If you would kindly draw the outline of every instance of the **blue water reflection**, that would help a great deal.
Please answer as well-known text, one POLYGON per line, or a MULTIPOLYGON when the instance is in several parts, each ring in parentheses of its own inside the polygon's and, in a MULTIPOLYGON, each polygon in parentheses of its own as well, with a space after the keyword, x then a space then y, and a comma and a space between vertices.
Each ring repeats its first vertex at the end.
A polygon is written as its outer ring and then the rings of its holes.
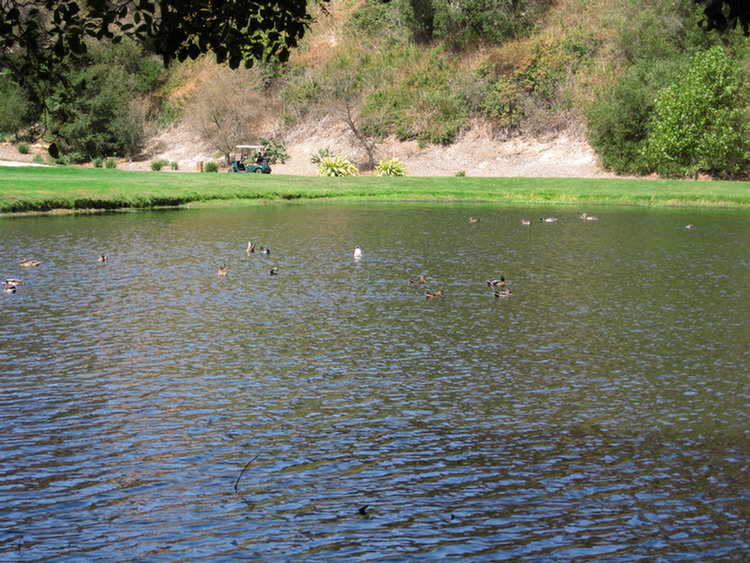
POLYGON ((7 334, 0 351, 0 559, 22 561, 727 561, 750 559, 748 441, 749 230, 746 211, 595 209, 599 222, 580 221, 580 210, 519 208, 485 205, 369 204, 365 205, 298 205, 67 217, 27 217, 0 221, 3 274, 24 279, 16 294, 1 296, 0 311, 7 334), (495 299, 485 279, 505 275, 514 295, 495 299), (555 213, 558 223, 522 226, 519 219, 555 213), (272 247, 271 255, 245 255, 247 240, 272 247), (22 270, 17 262, 26 256, 42 260, 38 269, 22 270), (443 288, 444 299, 426 300, 424 292, 443 288), (407 282, 421 273, 430 278, 423 288, 407 282), (228 278, 216 277, 216 263, 228 263, 228 278), (351 259, 356 244, 365 250, 361 261, 351 259))

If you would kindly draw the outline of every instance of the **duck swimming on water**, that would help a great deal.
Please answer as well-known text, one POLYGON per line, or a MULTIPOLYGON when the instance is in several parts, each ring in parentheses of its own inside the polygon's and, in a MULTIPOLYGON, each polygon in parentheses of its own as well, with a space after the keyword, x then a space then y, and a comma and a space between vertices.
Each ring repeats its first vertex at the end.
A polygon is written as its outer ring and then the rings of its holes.
POLYGON ((503 275, 499 277, 501 278, 492 280, 487 280, 487 285, 493 287, 502 287, 506 285, 506 280, 503 275))

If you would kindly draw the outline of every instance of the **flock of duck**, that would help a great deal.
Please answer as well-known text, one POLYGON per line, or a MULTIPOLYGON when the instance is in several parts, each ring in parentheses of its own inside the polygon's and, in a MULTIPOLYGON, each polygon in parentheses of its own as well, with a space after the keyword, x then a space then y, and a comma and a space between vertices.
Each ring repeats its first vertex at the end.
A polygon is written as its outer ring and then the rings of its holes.
MULTIPOLYGON (((507 286, 509 282, 503 275, 496 279, 488 279, 486 284, 494 290, 494 297, 500 299, 512 296, 512 290, 507 286)), ((18 287, 24 283, 20 278, 6 278, 4 282, 4 292, 9 293, 16 293, 18 287)), ((39 260, 33 259, 24 259, 20 261, 20 266, 24 268, 34 268, 40 264, 39 260)), ((423 274, 409 280, 409 284, 421 286, 427 283, 428 277, 423 274)), ((426 299, 441 299, 445 294, 443 289, 435 291, 426 291, 426 299)), ((216 264, 218 277, 228 277, 228 264, 216 264)), ((251 241, 247 243, 246 252, 248 256, 256 252, 256 245, 251 241)), ((363 256, 363 250, 357 245, 353 253, 353 259, 360 260, 363 256)), ((583 212, 579 218, 586 221, 597 221, 598 217, 583 212)), ((559 219, 555 217, 540 217, 538 222, 547 223, 555 223, 559 219)), ((270 255, 270 246, 261 245, 258 249, 261 254, 270 255)), ((279 266, 272 266, 269 271, 269 275, 274 276, 279 274, 279 266)), ((532 220, 523 218, 520 223, 525 226, 532 225, 532 220)), ((479 218, 471 216, 468 222, 475 224, 480 222, 479 218)), ((107 262, 107 255, 99 255, 98 262, 107 262)), ((685 228, 694 229, 694 225, 688 224, 685 228)))
MULTIPOLYGON (((4 291, 7 293, 16 293, 18 287, 24 283, 21 279, 15 278, 6 278, 4 282, 4 291)), ((20 266, 27 268, 31 268, 36 267, 40 264, 39 260, 31 259, 24 259, 20 261, 20 266)))
MULTIPOLYGON (((513 295, 512 290, 507 286, 509 282, 503 275, 496 279, 487 279, 486 284, 494 290, 494 297, 498 299, 507 298, 513 295)), ((430 291, 426 292, 426 299, 441 299, 445 294, 444 290, 430 291)), ((427 282, 428 277, 424 275, 408 280, 411 285, 423 285, 427 282)), ((598 217, 583 212, 579 219, 590 221, 597 221, 598 217)), ((543 223, 554 223, 559 220, 555 217, 540 217, 539 221, 543 223)), ((468 221, 474 225, 480 222, 480 218, 471 216, 468 221)), ((533 222, 529 219, 523 218, 520 223, 525 226, 530 226, 533 222)), ((361 251, 358 246, 355 252, 355 258, 362 256, 361 251)))

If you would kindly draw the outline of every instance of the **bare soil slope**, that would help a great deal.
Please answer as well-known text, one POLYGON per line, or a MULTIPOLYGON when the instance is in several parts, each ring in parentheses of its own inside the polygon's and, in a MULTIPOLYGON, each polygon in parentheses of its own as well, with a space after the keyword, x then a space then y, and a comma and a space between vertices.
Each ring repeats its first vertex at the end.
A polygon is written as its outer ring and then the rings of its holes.
MULTIPOLYGON (((545 138, 526 136, 513 136, 499 140, 480 126, 476 125, 461 135, 455 144, 448 146, 430 145, 422 148, 417 141, 401 142, 395 139, 387 139, 377 145, 376 152, 378 158, 398 157, 406 164, 409 176, 453 176, 461 171, 467 176, 503 177, 615 177, 598 166, 595 153, 579 131, 567 131, 545 138)), ((327 146, 336 154, 346 155, 359 164, 364 161, 364 154, 351 134, 343 124, 329 118, 319 122, 300 126, 286 133, 283 139, 290 157, 286 164, 273 165, 273 174, 315 175, 318 169, 310 161, 310 155, 327 146)), ((177 125, 164 130, 150 140, 143 152, 136 160, 120 160, 118 169, 149 170, 151 160, 162 159, 178 163, 178 172, 191 172, 197 170, 197 163, 213 160, 221 162, 222 158, 203 143, 184 125, 177 125)), ((12 145, 4 144, 0 146, 0 161, 17 161, 30 162, 36 153, 43 150, 35 145, 28 155, 20 155, 12 145)), ((161 171, 172 170, 165 166, 161 171)))

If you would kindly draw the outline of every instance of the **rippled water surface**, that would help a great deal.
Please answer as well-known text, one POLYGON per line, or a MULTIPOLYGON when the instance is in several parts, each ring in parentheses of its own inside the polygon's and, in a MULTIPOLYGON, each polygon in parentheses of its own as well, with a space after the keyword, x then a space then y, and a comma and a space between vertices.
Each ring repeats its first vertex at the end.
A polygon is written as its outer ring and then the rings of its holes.
POLYGON ((4 337, 0 346, 0 561, 364 561, 663 562, 750 561, 750 292, 750 217, 745 211, 593 209, 600 221, 581 221, 580 210, 461 205, 364 204, 360 205, 296 205, 65 217, 7 218, 0 220, 0 274, 25 280, 16 293, 0 295, 4 337), (496 299, 485 280, 505 275, 513 296, 496 299), (555 213, 558 223, 522 226, 519 219, 555 213), (271 255, 245 255, 247 240, 271 247, 271 255), (425 290, 445 290, 442 300, 425 300, 425 290), (38 268, 21 269, 21 258, 40 259, 38 268), (421 273, 430 277, 424 288, 407 282, 421 273), (228 278, 216 277, 217 263, 228 263, 228 278), (356 244, 364 249, 364 259, 351 258, 356 244))

